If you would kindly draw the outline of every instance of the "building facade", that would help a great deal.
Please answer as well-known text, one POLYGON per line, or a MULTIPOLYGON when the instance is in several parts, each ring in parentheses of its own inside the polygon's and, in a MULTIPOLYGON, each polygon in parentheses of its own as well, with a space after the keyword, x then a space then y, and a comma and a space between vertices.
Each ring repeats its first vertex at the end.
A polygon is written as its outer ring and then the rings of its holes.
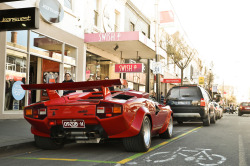
POLYGON ((23 113, 22 111, 25 105, 39 101, 47 98, 47 94, 42 91, 31 91, 26 93, 25 97, 18 100, 15 98, 14 91, 15 83, 21 82, 23 83, 32 84, 62 82, 64 79, 64 73, 71 73, 73 80, 78 81, 85 79, 85 68, 83 64, 86 64, 86 58, 84 41, 83 29, 78 22, 78 15, 80 15, 75 8, 77 4, 66 1, 59 1, 55 0, 49 1, 44 0, 34 1, 20 1, 5 3, 0 3, 0 10, 31 7, 36 7, 40 9, 41 15, 39 19, 39 29, 30 30, 6 31, 0 32, 0 54, 2 59, 0 67, 0 85, 3 87, 0 91, 0 119, 19 118, 23 118, 23 113), (61 20, 50 20, 41 14, 42 11, 53 14, 63 14, 63 17, 57 17, 61 20))

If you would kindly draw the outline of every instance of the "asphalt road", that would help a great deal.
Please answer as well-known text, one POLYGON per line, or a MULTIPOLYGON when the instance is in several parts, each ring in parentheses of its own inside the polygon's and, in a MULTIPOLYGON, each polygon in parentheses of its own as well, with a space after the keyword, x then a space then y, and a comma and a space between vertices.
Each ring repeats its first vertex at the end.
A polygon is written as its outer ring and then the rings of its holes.
POLYGON ((240 118, 235 114, 224 114, 224 117, 220 120, 208 127, 203 127, 201 123, 190 122, 179 125, 174 125, 174 134, 172 139, 162 139, 158 137, 153 137, 150 151, 143 153, 130 153, 125 151, 120 140, 113 140, 113 141, 101 144, 67 144, 63 149, 57 150, 42 150, 35 147, 23 147, 14 151, 8 152, 4 155, 0 157, 0 166, 35 166, 41 166, 53 166, 67 166, 71 165, 75 166, 79 165, 84 166, 138 166, 155 165, 164 166, 166 165, 171 166, 193 166, 197 165, 212 166, 246 166, 250 165, 250 132, 249 128, 250 124, 250 115, 244 115, 240 118))

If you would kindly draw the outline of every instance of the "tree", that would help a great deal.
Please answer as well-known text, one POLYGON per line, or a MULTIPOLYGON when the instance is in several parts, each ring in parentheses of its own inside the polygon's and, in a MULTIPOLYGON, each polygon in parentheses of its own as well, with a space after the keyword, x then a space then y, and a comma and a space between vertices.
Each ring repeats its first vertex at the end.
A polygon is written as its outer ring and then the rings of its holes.
POLYGON ((214 80, 214 74, 212 70, 212 69, 214 66, 213 62, 210 63, 210 68, 208 71, 207 68, 205 72, 206 82, 207 88, 206 88, 210 95, 213 97, 212 94, 212 87, 214 80))
POLYGON ((194 56, 197 52, 196 50, 191 48, 185 41, 183 37, 180 37, 180 33, 178 31, 172 35, 167 34, 166 37, 166 41, 167 41, 166 45, 167 53, 173 61, 176 66, 181 70, 181 85, 183 85, 183 72, 184 70, 189 64, 192 60, 194 56))

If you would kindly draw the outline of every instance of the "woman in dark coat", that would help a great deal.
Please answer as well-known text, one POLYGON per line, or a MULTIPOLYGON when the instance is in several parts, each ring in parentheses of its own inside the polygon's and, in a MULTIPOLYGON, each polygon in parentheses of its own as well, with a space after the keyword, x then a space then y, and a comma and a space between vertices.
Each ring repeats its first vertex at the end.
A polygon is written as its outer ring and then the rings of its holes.
MULTIPOLYGON (((65 83, 74 82, 71 77, 71 74, 69 73, 65 73, 65 80, 61 83, 65 83)), ((66 95, 70 93, 77 92, 73 90, 64 90, 63 93, 63 95, 66 95)))

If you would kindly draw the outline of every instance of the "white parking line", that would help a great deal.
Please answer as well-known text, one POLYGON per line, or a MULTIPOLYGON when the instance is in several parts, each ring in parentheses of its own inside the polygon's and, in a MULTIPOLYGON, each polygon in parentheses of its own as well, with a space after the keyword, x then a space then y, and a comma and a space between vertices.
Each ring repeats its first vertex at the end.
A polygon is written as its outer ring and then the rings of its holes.
POLYGON ((245 158, 245 152, 244 147, 243 140, 241 135, 238 136, 239 144, 239 166, 247 166, 245 158))

